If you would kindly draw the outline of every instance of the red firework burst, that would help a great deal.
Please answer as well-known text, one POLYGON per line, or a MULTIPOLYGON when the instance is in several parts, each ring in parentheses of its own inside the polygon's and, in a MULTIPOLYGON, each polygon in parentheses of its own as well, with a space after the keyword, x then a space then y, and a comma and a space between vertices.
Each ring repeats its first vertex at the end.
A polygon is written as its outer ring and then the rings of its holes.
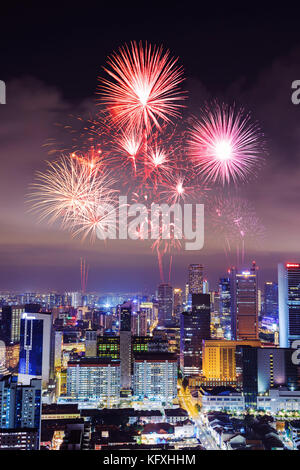
POLYGON ((113 80, 101 79, 100 92, 102 96, 102 101, 118 124, 122 126, 143 127, 149 132, 153 123, 159 129, 161 122, 169 122, 171 118, 178 116, 179 107, 183 106, 177 102, 184 98, 179 86, 183 79, 183 68, 177 65, 177 59, 172 58, 168 50, 164 52, 163 48, 146 44, 133 42, 120 48, 118 53, 114 53, 108 59, 108 67, 103 68, 113 80))

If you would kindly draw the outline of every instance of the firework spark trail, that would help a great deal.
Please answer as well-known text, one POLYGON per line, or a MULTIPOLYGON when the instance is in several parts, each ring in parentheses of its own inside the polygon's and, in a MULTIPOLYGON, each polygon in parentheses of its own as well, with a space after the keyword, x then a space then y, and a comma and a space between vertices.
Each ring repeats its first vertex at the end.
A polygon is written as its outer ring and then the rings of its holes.
POLYGON ((237 262, 240 261, 239 257, 241 254, 241 262, 244 262, 246 243, 255 241, 255 244, 265 236, 265 230, 252 204, 248 201, 237 197, 228 196, 224 198, 213 198, 210 202, 210 222, 212 225, 212 230, 223 237, 225 253, 228 259, 234 245, 236 249, 237 262))
POLYGON ((246 181, 250 177, 256 174, 258 167, 262 163, 265 151, 265 146, 262 134, 257 124, 252 122, 249 114, 245 114, 242 109, 237 110, 233 107, 222 104, 214 103, 211 107, 205 106, 199 120, 195 119, 189 133, 188 143, 189 147, 189 154, 195 165, 196 169, 201 175, 205 182, 220 182, 224 185, 231 182, 246 181))
POLYGON ((76 158, 64 156, 59 160, 48 164, 48 170, 45 172, 37 172, 37 183, 32 184, 32 192, 28 200, 32 203, 31 211, 32 210, 40 214, 40 220, 48 219, 49 223, 53 223, 60 220, 62 227, 70 229, 73 233, 80 231, 80 227, 86 226, 86 234, 90 233, 91 229, 87 222, 92 216, 98 216, 102 209, 115 204, 115 198, 116 190, 113 189, 114 180, 106 173, 100 173, 97 167, 93 167, 83 164, 81 160, 76 158))
POLYGON ((101 79, 100 91, 102 103, 106 106, 115 120, 121 127, 128 126, 145 129, 149 135, 152 125, 160 129, 160 122, 170 122, 171 118, 177 117, 181 106, 178 102, 184 98, 179 86, 183 80, 183 69, 177 65, 177 59, 171 58, 168 50, 164 52, 162 46, 158 47, 146 44, 133 42, 120 48, 118 53, 114 53, 107 59, 108 66, 103 68, 113 80, 101 79))

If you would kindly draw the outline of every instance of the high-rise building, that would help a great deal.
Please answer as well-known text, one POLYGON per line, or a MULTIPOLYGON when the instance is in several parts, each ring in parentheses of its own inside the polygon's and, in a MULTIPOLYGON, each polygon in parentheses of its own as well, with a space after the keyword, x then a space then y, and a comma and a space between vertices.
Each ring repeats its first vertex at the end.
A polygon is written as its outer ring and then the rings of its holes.
POLYGON ((264 291, 264 317, 266 317, 270 318, 275 322, 279 321, 278 320, 278 284, 273 282, 267 281, 269 282, 265 282, 264 291))
POLYGON ((206 294, 192 294, 192 310, 189 312, 182 312, 180 320, 180 363, 181 369, 184 375, 192 375, 199 374, 201 370, 201 363, 202 341, 205 340, 210 339, 210 295, 206 294))
POLYGON ((146 336, 147 334, 147 312, 144 310, 140 310, 142 311, 135 312, 132 314, 131 321, 131 325, 132 335, 139 336, 146 336))
POLYGON ((111 407, 119 403, 120 393, 120 362, 116 360, 93 358, 83 358, 83 359, 69 362, 67 370, 67 396, 78 402, 83 401, 93 401, 101 403, 104 406, 111 407))
POLYGON ((61 368, 62 364, 62 360, 63 340, 63 331, 55 331, 54 336, 54 367, 57 368, 61 368))
POLYGON ((37 379, 32 379, 28 385, 22 385, 18 384, 16 376, 9 375, 1 378, 0 383, 0 427, 5 429, 22 428, 34 428, 39 431, 40 430, 41 412, 41 380, 37 379))
POLYGON ((131 357, 132 353, 131 348, 131 317, 132 307, 130 302, 125 302, 120 308, 120 349, 121 385, 122 393, 131 389, 131 357))
POLYGON ((220 325, 222 329, 223 333, 223 337, 227 339, 231 339, 231 300, 230 277, 224 277, 219 279, 219 307, 220 325))
POLYGON ((41 378, 43 387, 47 387, 48 383, 54 372, 54 337, 52 323, 52 314, 48 312, 38 313, 22 313, 21 323, 19 373, 18 378, 19 382, 25 385, 29 383, 32 378, 41 378))
POLYGON ((165 404, 172 404, 173 400, 177 397, 177 359, 175 355, 168 353, 151 353, 147 354, 136 355, 134 361, 134 374, 133 381, 134 395, 142 400, 146 398, 164 403, 165 404))
POLYGON ((182 289, 178 288, 174 288, 174 316, 178 319, 183 310, 183 294, 182 289))
POLYGON ((0 339, 4 341, 6 345, 13 343, 19 343, 20 339, 20 333, 21 315, 25 311, 24 307, 20 306, 3 306, 0 310, 1 310, 0 333, 0 339))
POLYGON ((202 294, 203 292, 203 265, 201 264, 191 264, 189 265, 188 274, 189 294, 202 294))
POLYGON ((300 340, 300 264, 296 263, 286 263, 285 265, 281 264, 278 265, 278 292, 279 314, 279 335, 280 347, 290 347, 294 340, 300 340))
POLYGON ((257 267, 254 261, 250 270, 237 273, 235 268, 232 268, 230 272, 231 276, 230 282, 231 294, 231 315, 232 325, 231 329, 232 339, 239 340, 247 340, 258 339, 258 297, 257 274, 257 267))
POLYGON ((168 322, 171 322, 173 318, 173 287, 168 284, 160 284, 158 288, 158 320, 160 325, 164 325, 168 322))

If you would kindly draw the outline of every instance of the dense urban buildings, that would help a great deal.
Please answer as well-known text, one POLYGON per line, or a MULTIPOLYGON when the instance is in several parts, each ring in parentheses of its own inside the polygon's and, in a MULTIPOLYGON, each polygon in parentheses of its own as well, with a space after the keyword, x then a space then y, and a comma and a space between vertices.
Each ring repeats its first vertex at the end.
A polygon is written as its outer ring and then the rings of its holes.
MULTIPOLYGON (((174 288, 169 284, 161 284, 156 294, 149 295, 135 294, 98 296, 94 294, 71 292, 64 294, 9 294, 2 297, 0 327, 5 353, 0 369, 0 408, 1 414, 0 449, 99 449, 109 445, 119 448, 143 445, 157 447, 162 441, 178 448, 192 447, 217 448, 234 447, 235 436, 230 443, 220 442, 209 417, 221 413, 223 417, 215 419, 218 427, 229 433, 227 420, 236 415, 245 420, 248 413, 264 413, 278 420, 284 411, 300 417, 300 380, 298 351, 289 346, 298 338, 297 327, 299 292, 298 265, 291 263, 279 267, 278 291, 276 282, 266 281, 260 288, 255 262, 248 271, 230 268, 225 276, 220 277, 215 290, 209 290, 209 283, 204 278, 203 264, 189 265, 188 285, 174 288), (203 447, 202 435, 209 432, 210 438, 203 447), (278 338, 287 343, 283 348, 278 338)), ((296 425, 288 424, 286 437, 296 435, 296 425)), ((246 446, 245 430, 241 434, 239 445, 246 446)), ((287 445, 276 435, 276 446, 287 445)), ((296 445, 295 437, 289 440, 291 447, 296 445)))

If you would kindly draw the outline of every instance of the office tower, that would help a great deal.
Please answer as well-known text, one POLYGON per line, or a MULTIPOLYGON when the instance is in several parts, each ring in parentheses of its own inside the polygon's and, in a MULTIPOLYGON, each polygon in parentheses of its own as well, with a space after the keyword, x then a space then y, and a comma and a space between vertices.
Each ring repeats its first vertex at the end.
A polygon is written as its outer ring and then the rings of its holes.
POLYGON ((174 317, 178 319, 183 310, 183 294, 182 289, 178 288, 174 288, 174 317))
POLYGON ((231 321, 232 319, 231 329, 232 339, 239 340, 247 340, 258 339, 258 298, 257 275, 257 268, 254 261, 250 271, 243 271, 241 274, 236 272, 235 268, 232 268, 230 272, 231 276, 230 282, 231 292, 231 321))
POLYGON ((221 327, 223 330, 225 338, 231 338, 231 298, 230 281, 230 277, 224 277, 219 279, 219 305, 220 321, 221 327))
POLYGON ((141 302, 140 307, 140 311, 145 313, 146 315, 148 328, 152 328, 153 324, 157 321, 157 315, 155 315, 155 312, 157 312, 157 310, 153 302, 141 302))
POLYGON ((141 310, 143 311, 134 312, 132 315, 131 322, 131 327, 132 335, 139 336, 146 336, 147 334, 147 315, 146 311, 141 310))
POLYGON ((286 263, 285 265, 281 264, 278 265, 278 292, 279 314, 279 335, 280 347, 289 347, 294 340, 300 340, 300 264, 294 263, 286 263))
POLYGON ((20 339, 20 331, 21 315, 25 311, 24 307, 18 306, 3 306, 1 309, 0 334, 0 339, 4 341, 6 345, 13 343, 19 343, 20 339))
POLYGON ((171 404, 177 396, 177 359, 175 355, 168 353, 150 353, 146 354, 136 355, 134 361, 134 374, 133 381, 134 395, 142 400, 146 398, 161 402, 166 405, 171 404))
POLYGON ((260 348, 245 346, 237 346, 238 353, 237 357, 237 361, 242 372, 242 379, 244 395, 249 406, 256 406, 256 400, 257 394, 264 394, 268 393, 270 389, 283 386, 292 391, 299 389, 299 373, 298 366, 293 364, 292 357, 293 349, 287 348, 260 348))
POLYGON ((235 385, 237 381, 236 358, 236 348, 243 345, 245 346, 260 347, 260 340, 244 341, 216 340, 204 340, 202 349, 203 353, 203 358, 202 362, 203 366, 203 374, 206 384, 212 386, 218 386, 235 385))
POLYGON ((299 382, 298 366, 292 363, 292 356, 293 350, 288 348, 258 348, 257 351, 258 385, 258 393, 261 394, 268 392, 272 388, 282 386, 286 387, 292 391, 299 389, 298 380, 299 382))
POLYGON ((201 361, 202 341, 205 340, 210 339, 210 295, 206 294, 192 294, 192 311, 188 312, 182 312, 180 320, 180 363, 181 369, 184 375, 192 375, 199 374, 201 370, 201 361))
POLYGON ((264 291, 264 317, 266 317, 270 318, 275 322, 279 321, 278 320, 278 284, 273 282, 268 281, 270 282, 265 282, 264 291))
POLYGON ((89 401, 98 402, 104 406, 111 407, 119 403, 120 393, 120 362, 116 360, 93 358, 84 358, 80 360, 68 362, 67 373, 67 396, 78 402, 83 401, 89 401))
POLYGON ((22 314, 21 322, 20 345, 19 376, 18 376, 19 382, 25 385, 29 383, 32 378, 41 378, 43 387, 47 387, 50 379, 53 375, 54 361, 54 337, 52 323, 52 314, 48 312, 42 313, 25 313, 22 314))
POLYGON ((1 378, 0 381, 0 427, 8 429, 19 428, 34 428, 40 431, 41 409, 41 380, 37 379, 32 379, 28 385, 21 385, 17 383, 17 377, 9 375, 1 378))
POLYGON ((85 357, 96 357, 97 355, 97 330, 86 330, 85 337, 85 357))
POLYGON ((190 264, 188 270, 188 278, 189 290, 189 294, 202 294, 203 292, 203 265, 201 264, 190 264))
POLYGON ((130 302, 125 302, 120 308, 120 356, 121 378, 121 389, 125 392, 131 390, 131 314, 132 308, 130 302))
POLYGON ((158 288, 158 320, 160 325, 164 325, 168 322, 172 322, 173 316, 173 287, 168 284, 160 284, 158 288))
POLYGON ((239 367, 242 372, 242 386, 243 394, 245 398, 245 406, 248 408, 256 408, 257 401, 258 387, 258 380, 257 357, 257 349, 250 346, 242 346, 238 348, 237 347, 238 351, 239 367))
POLYGON ((61 368, 62 364, 62 360, 63 340, 63 331, 55 331, 54 336, 54 368, 61 368))

